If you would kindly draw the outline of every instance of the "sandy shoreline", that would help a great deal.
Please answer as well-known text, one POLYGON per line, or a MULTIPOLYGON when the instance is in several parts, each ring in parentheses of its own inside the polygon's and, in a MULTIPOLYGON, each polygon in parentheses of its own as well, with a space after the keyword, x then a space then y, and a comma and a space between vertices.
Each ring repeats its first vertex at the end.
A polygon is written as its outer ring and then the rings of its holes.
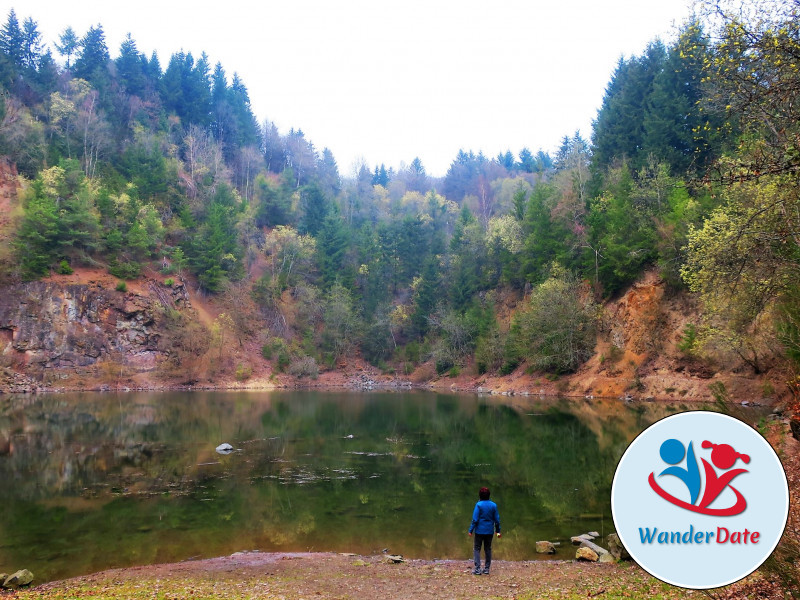
MULTIPOLYGON (((8 597, 25 599, 110 598, 134 598, 284 599, 317 598, 368 600, 503 598, 513 599, 644 598, 698 598, 709 596, 702 592, 682 589, 660 582, 631 562, 605 564, 576 561, 494 561, 491 576, 473 576, 470 561, 405 559, 402 563, 391 562, 384 556, 363 556, 334 553, 285 553, 245 552, 217 558, 118 569, 45 584, 28 590, 6 593, 8 597)), ((718 598, 780 598, 783 594, 757 573, 739 583, 715 592, 718 598)))

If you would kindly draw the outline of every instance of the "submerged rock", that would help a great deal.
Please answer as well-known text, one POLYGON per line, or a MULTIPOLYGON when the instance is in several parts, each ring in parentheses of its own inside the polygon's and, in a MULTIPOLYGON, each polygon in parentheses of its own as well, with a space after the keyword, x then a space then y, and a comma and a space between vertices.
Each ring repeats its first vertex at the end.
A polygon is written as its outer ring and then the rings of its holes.
POLYGON ((228 443, 223 443, 216 447, 216 452, 220 454, 229 454, 233 452, 234 450, 233 446, 228 443))
POLYGON ((535 545, 535 552, 542 554, 555 554, 556 550, 555 546, 552 542, 548 541, 537 541, 535 545))

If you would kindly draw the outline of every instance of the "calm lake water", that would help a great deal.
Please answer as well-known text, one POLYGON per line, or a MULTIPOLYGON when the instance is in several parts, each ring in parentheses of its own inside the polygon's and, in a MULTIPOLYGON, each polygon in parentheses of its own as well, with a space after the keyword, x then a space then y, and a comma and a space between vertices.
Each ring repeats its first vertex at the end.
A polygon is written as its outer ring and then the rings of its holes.
POLYGON ((370 554, 388 551, 418 558, 470 558, 472 541, 466 534, 479 486, 489 485, 500 510, 504 536, 494 544, 497 559, 533 560, 536 540, 562 541, 559 558, 575 556, 568 537, 592 530, 605 534, 613 531, 609 499, 614 469, 627 444, 645 427, 662 416, 688 407, 647 404, 630 407, 616 401, 574 401, 512 397, 483 397, 425 393, 328 393, 304 392, 215 392, 0 396, 0 571, 33 570, 39 582, 116 567, 223 555, 238 551, 334 551, 370 554), (237 451, 221 456, 214 449, 226 441, 237 451))

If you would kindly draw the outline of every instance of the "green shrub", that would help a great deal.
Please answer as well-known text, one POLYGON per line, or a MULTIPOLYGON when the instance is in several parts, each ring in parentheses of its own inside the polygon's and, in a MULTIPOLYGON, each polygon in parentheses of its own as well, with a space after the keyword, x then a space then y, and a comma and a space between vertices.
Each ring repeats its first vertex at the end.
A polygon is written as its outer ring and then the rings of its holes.
POLYGON ((682 334, 679 338, 677 345, 678 350, 689 357, 694 354, 696 350, 698 340, 697 339, 697 331, 695 325, 692 323, 687 323, 685 326, 682 334))
POLYGON ((435 362, 435 367, 437 375, 442 375, 454 366, 452 362, 448 360, 442 359, 435 362))
POLYGON ((515 359, 511 359, 503 362, 499 370, 499 373, 504 376, 509 375, 514 372, 519 365, 519 361, 515 359))
POLYGON ((262 346, 262 356, 267 360, 271 360, 275 359, 275 365, 278 371, 284 372, 289 365, 291 361, 292 352, 286 343, 282 338, 274 337, 262 346))
POLYGON ((66 260, 62 259, 59 264, 58 273, 64 275, 71 275, 74 271, 66 260))
POLYGON ((173 286, 175 282, 173 278, 168 278, 164 281, 164 285, 168 287, 172 287, 173 286))
POLYGON ((127 290, 127 286, 126 282, 122 281, 119 281, 116 286, 116 291, 122 292, 126 292, 127 290))
POLYGON ((313 379, 317 379, 319 372, 318 366, 316 361, 313 357, 305 356, 292 362, 289 368, 289 373, 294 376, 302 378, 307 376, 313 379))
POLYGON ((245 381, 252 376, 252 366, 240 363, 238 363, 236 369, 235 376, 238 381, 245 381))
POLYGON ((506 352, 507 359, 512 356, 523 358, 537 370, 558 373, 573 372, 593 355, 596 339, 595 334, 596 308, 583 289, 580 281, 572 273, 556 267, 552 276, 533 290, 527 307, 516 315, 511 329, 510 350, 506 352))
POLYGON ((141 272, 141 265, 135 261, 122 262, 115 259, 109 263, 108 269, 109 273, 121 279, 133 279, 139 276, 141 272))
POLYGON ((276 366, 279 372, 285 372, 291 361, 291 357, 287 350, 281 349, 277 355, 276 362, 276 366))

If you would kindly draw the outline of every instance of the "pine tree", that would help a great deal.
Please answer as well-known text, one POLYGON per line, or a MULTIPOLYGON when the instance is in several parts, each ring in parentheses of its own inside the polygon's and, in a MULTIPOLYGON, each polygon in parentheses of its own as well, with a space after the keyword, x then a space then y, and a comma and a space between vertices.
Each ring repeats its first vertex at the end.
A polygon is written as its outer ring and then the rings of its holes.
POLYGON ((351 279, 343 269, 346 254, 349 247, 349 238, 348 233, 340 216, 337 211, 331 211, 325 218, 316 236, 317 240, 317 261, 324 285, 327 289, 336 282, 346 285, 352 284, 351 279))
POLYGON ((628 159, 635 170, 641 167, 646 160, 644 121, 647 105, 655 78, 663 69, 667 51, 659 40, 650 44, 641 56, 626 61, 621 59, 608 86, 593 129, 593 167, 601 172, 610 166, 615 159, 628 159))
POLYGON ((29 17, 23 21, 22 36, 22 50, 21 63, 22 69, 28 71, 29 74, 33 74, 39 69, 44 51, 44 46, 41 34, 38 29, 38 24, 29 17))
POLYGON ((23 278, 30 280, 46 275, 55 258, 55 244, 58 234, 58 211, 55 201, 49 194, 45 193, 44 185, 41 179, 37 179, 32 186, 32 195, 25 208, 25 213, 17 232, 16 245, 18 259, 23 278))
POLYGON ((310 184, 304 188, 301 194, 301 200, 303 212, 298 229, 302 233, 307 233, 315 237, 320 230, 325 219, 331 210, 329 201, 317 184, 310 184))
POLYGON ((18 71, 22 69, 24 56, 24 45, 25 39, 14 9, 12 8, 9 13, 6 22, 0 30, 0 50, 7 58, 14 69, 18 71))
POLYGON ((144 56, 139 52, 135 42, 129 32, 120 47, 119 56, 114 60, 116 68, 118 80, 128 94, 136 96, 143 97, 144 95, 146 81, 144 67, 147 62, 144 56))
POLYGON ((423 264, 420 276, 420 280, 416 289, 414 300, 414 311, 412 314, 412 323, 417 333, 420 337, 424 336, 427 332, 429 328, 428 316, 432 315, 441 296, 440 287, 440 281, 438 261, 435 257, 430 256, 423 264))
POLYGON ((87 80, 97 88, 104 89, 108 81, 108 74, 107 67, 110 60, 110 55, 105 40, 105 36, 102 25, 91 26, 80 42, 80 50, 79 55, 74 64, 73 73, 75 77, 87 80))
POLYGON ((71 67, 71 58, 77 51, 79 49, 80 41, 72 27, 68 27, 60 34, 59 39, 60 43, 55 44, 56 49, 62 56, 66 57, 66 68, 68 71, 71 67))
POLYGON ((524 147, 519 154, 519 161, 517 164, 520 170, 526 173, 530 173, 534 172, 535 164, 534 156, 528 147, 524 147))

